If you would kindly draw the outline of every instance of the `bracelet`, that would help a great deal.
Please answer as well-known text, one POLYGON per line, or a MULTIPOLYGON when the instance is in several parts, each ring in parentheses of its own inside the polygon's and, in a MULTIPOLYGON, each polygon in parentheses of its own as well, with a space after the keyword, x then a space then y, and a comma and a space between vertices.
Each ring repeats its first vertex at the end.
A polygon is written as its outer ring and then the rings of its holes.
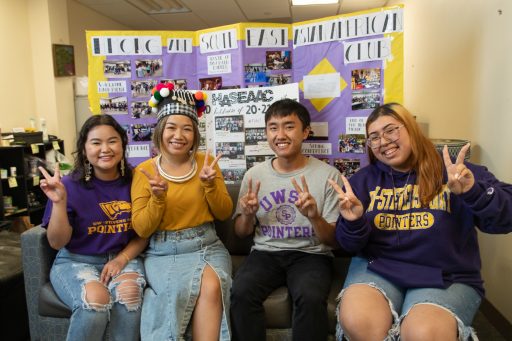
POLYGON ((122 252, 119 253, 119 255, 123 256, 126 260, 128 263, 130 260, 130 259, 127 254, 122 251, 122 252))

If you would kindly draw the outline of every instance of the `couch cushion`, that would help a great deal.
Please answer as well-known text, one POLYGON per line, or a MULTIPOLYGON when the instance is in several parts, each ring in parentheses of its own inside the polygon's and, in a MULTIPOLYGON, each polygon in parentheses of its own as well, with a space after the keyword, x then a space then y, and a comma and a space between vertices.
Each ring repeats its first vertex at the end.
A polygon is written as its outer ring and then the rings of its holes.
POLYGON ((39 314, 43 316, 65 318, 71 317, 71 312, 69 308, 59 299, 52 286, 50 282, 48 282, 41 287, 39 298, 39 314))

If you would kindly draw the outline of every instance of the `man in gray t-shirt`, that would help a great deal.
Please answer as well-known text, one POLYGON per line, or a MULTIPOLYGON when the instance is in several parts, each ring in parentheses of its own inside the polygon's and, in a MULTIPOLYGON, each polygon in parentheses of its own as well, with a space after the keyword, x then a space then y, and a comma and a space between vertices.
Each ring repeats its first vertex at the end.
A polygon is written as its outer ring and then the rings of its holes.
POLYGON ((335 237, 335 223, 339 215, 337 194, 326 180, 331 179, 340 184, 340 173, 334 168, 315 158, 305 156, 301 151, 302 143, 310 132, 310 117, 306 108, 296 101, 285 99, 276 102, 269 107, 265 115, 267 141, 277 157, 252 167, 244 176, 235 215, 235 231, 241 238, 254 233, 254 245, 250 254, 235 275, 232 290, 231 304, 232 332, 235 340, 265 340, 265 320, 263 302, 275 288, 286 285, 293 300, 293 340, 326 340, 328 332, 327 301, 331 280, 332 248, 338 247, 335 237))

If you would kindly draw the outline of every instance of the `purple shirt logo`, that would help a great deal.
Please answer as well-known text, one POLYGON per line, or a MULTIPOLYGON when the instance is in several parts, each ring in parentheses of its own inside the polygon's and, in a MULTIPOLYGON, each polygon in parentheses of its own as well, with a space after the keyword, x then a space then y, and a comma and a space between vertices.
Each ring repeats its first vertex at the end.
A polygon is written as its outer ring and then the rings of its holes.
POLYGON ((276 211, 276 217, 278 221, 282 224, 291 224, 295 219, 296 214, 294 209, 292 206, 288 205, 281 205, 276 211))

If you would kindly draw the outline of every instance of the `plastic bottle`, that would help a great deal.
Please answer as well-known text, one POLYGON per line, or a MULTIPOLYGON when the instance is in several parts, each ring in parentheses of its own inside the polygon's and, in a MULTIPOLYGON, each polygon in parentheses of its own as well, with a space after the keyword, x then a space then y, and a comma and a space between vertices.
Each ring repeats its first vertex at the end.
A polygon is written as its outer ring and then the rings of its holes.
POLYGON ((44 118, 40 118, 40 130, 42 131, 43 137, 43 141, 46 142, 49 140, 48 137, 47 129, 46 124, 46 120, 44 118))

